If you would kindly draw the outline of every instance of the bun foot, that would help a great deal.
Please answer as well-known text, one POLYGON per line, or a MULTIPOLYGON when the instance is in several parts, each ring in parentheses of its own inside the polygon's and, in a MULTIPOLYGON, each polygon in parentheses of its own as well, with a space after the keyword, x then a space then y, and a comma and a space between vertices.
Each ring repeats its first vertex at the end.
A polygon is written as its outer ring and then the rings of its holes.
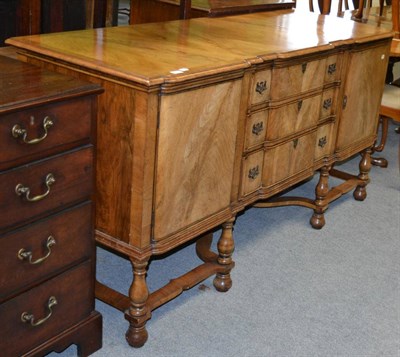
POLYGON ((325 224, 325 219, 323 214, 320 214, 314 213, 310 220, 310 222, 311 226, 315 229, 321 229, 325 224))
POLYGON ((227 292, 232 286, 232 281, 230 275, 227 275, 217 274, 213 282, 215 289, 220 292, 227 292))
POLYGON ((145 327, 145 326, 137 328, 131 326, 126 333, 125 337, 129 345, 135 348, 139 348, 143 346, 146 342, 148 338, 148 333, 145 327))
POLYGON ((367 196, 366 188, 358 186, 354 192, 353 195, 354 199, 358 201, 364 201, 367 196))

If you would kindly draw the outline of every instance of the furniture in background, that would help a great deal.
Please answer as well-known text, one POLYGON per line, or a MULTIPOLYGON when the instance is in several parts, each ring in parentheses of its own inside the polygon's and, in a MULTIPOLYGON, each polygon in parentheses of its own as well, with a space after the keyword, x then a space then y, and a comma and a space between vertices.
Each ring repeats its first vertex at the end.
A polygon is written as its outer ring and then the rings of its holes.
POLYGON ((134 280, 127 283, 128 297, 99 282, 96 286, 96 297, 123 311, 130 324, 126 336, 129 345, 140 348, 147 340, 146 324, 153 310, 215 273, 214 285, 218 291, 228 291, 232 283, 230 272, 234 265, 232 258, 234 244, 232 232, 235 216, 249 206, 266 207, 288 205, 301 205, 312 209, 311 225, 320 229, 325 223, 324 213, 332 201, 354 189, 355 200, 365 200, 369 177, 371 148, 375 142, 379 110, 392 35, 390 31, 335 17, 286 10, 212 19, 206 18, 91 30, 9 39, 8 43, 18 48, 20 58, 30 63, 97 83, 103 86, 106 92, 99 97, 97 146, 96 237, 98 243, 129 258, 133 268, 134 280), (146 273, 150 258, 170 252, 196 239, 198 257, 205 263, 149 294, 146 273), (275 196, 313 176, 317 169, 321 172, 314 199, 275 196), (349 158, 362 153, 358 174, 352 175, 332 168, 335 163, 349 158), (222 232, 217 245, 218 253, 210 252, 212 232, 222 225, 222 232), (344 183, 329 188, 329 176, 341 178, 344 183))
POLYGON ((134 24, 165 21, 181 19, 195 18, 200 17, 217 17, 265 11, 288 9, 295 7, 297 1, 293 0, 231 0, 227 1, 219 0, 131 0, 130 11, 130 24, 134 24))
POLYGON ((94 309, 95 258, 93 193, 94 181, 94 151, 96 104, 96 96, 102 91, 99 86, 69 77, 47 71, 0 55, 0 190, 1 194, 0 209, 0 349, 3 356, 34 356, 47 354, 51 351, 61 351, 71 344, 77 344, 80 356, 87 356, 102 346, 102 317, 94 309))
POLYGON ((5 39, 15 36, 54 32, 67 31, 88 28, 109 26, 117 24, 117 6, 118 0, 88 0, 84 1, 78 0, 0 0, 0 46, 4 46, 5 39))

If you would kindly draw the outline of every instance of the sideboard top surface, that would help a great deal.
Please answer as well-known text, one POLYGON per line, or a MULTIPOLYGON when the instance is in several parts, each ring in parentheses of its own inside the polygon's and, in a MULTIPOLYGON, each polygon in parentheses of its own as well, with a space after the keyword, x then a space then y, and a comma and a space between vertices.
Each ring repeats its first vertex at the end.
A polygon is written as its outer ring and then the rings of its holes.
POLYGON ((179 82, 207 75, 211 75, 248 67, 252 64, 286 56, 290 57, 332 49, 339 45, 389 38, 393 35, 390 30, 359 23, 346 19, 309 13, 300 13, 290 10, 250 14, 213 19, 205 18, 76 31, 11 38, 6 43, 46 56, 110 76, 116 77, 148 86, 171 82, 179 82))

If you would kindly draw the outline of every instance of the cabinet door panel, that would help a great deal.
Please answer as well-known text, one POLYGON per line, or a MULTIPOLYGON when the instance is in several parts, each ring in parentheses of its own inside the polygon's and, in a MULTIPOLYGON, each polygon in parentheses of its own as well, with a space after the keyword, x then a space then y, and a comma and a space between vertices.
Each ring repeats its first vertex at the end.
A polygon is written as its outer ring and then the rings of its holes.
POLYGON ((155 204, 154 211, 154 239, 159 240, 202 219, 229 207, 232 181, 239 109, 241 90, 241 80, 236 80, 181 93, 163 96, 161 100, 159 132, 157 155, 155 204))
POLYGON ((360 142, 375 134, 378 121, 378 115, 387 65, 388 54, 389 46, 387 44, 371 48, 351 53, 348 67, 348 74, 345 85, 343 101, 343 109, 339 124, 339 128, 336 149, 338 151, 344 150, 351 146, 355 146, 357 142, 360 142))

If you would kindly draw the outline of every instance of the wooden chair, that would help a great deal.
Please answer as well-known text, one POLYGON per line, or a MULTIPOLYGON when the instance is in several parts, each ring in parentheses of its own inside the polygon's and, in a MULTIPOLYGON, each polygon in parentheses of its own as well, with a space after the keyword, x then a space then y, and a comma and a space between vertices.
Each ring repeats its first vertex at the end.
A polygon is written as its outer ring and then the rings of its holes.
MULTIPOLYGON (((373 148, 373 152, 382 152, 385 146, 388 132, 389 120, 391 119, 400 124, 400 87, 394 85, 386 84, 384 90, 380 110, 380 125, 382 133, 380 143, 373 148)), ((387 159, 380 157, 381 158, 371 157, 371 163, 376 166, 384 167, 384 168, 388 166, 387 159)), ((400 159, 400 151, 399 153, 399 161, 400 159)))

